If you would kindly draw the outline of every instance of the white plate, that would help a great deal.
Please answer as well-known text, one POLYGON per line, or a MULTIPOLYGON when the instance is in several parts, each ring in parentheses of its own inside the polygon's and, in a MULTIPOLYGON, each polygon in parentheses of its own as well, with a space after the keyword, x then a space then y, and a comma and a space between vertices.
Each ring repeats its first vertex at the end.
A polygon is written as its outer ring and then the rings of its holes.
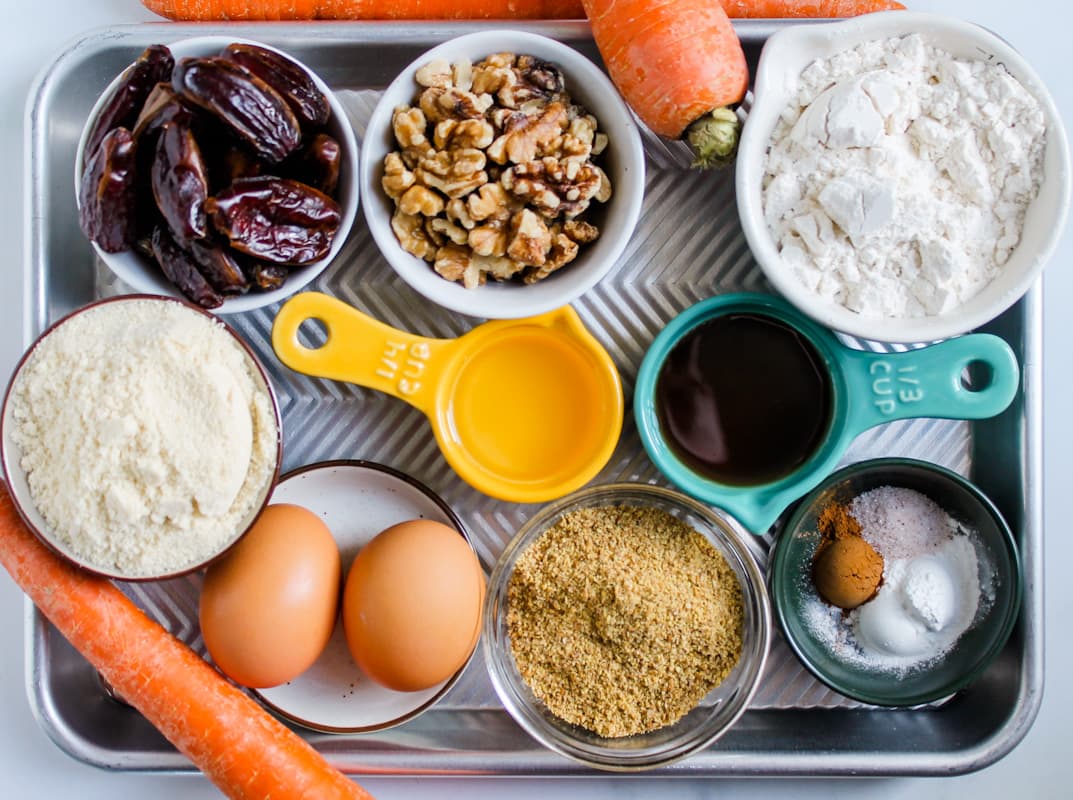
MULTIPOLYGON (((360 461, 330 461, 299 468, 282 477, 272 496, 271 503, 292 503, 307 508, 325 520, 340 548, 345 575, 359 549, 378 533, 396 523, 419 518, 443 522, 466 535, 461 522, 440 498, 414 479, 383 465, 360 461)), ((255 694, 276 713, 297 724, 320 732, 355 733, 383 730, 414 718, 441 697, 456 681, 465 669, 465 664, 451 678, 428 689, 415 692, 397 692, 378 685, 365 675, 352 659, 347 646, 340 615, 327 647, 313 666, 292 681, 273 688, 255 690, 255 694)))

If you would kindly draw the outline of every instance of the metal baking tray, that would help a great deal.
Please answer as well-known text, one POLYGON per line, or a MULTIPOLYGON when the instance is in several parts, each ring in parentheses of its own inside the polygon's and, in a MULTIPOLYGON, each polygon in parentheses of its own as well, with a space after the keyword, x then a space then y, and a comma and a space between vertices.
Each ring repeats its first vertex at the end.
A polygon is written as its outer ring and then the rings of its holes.
MULTIPOLYGON (((926 420, 891 423, 860 436, 847 453, 845 463, 883 455, 919 456, 971 477, 996 502, 1017 534, 1025 564, 1025 596, 1020 622, 1002 655, 970 688, 926 709, 886 710, 850 702, 810 677, 777 634, 756 699, 730 732, 706 750, 655 774, 700 776, 869 775, 944 775, 973 771, 1000 759, 1023 738, 1038 711, 1043 685, 1041 378, 1041 291, 1039 287, 986 329, 1007 339, 1022 360, 1023 386, 1012 408, 996 419, 974 423, 926 420)), ((50 321, 98 297, 126 291, 96 259, 78 228, 73 183, 74 148, 90 107, 108 81, 149 44, 209 33, 249 37, 284 48, 312 67, 341 95, 360 137, 379 91, 419 53, 444 39, 491 25, 354 23, 203 25, 165 23, 125 26, 92 32, 72 44, 38 79, 28 103, 28 234, 24 339, 27 345, 50 321)), ((642 217, 616 271, 574 305, 613 356, 629 396, 643 352, 661 327, 682 308, 714 294, 738 290, 770 291, 746 244, 737 219, 732 169, 712 175, 689 170, 684 148, 647 136, 648 176, 642 217)), ((276 307, 227 318, 261 355, 277 391, 284 420, 284 470, 331 458, 365 458, 409 472, 442 494, 464 520, 488 571, 518 525, 535 509, 487 499, 460 481, 444 462, 420 413, 399 401, 351 385, 301 376, 282 366, 271 351, 268 334, 276 307)), ((391 731, 353 736, 302 733, 334 764, 349 774, 583 775, 587 769, 542 748, 516 725, 497 702, 479 652, 460 681, 435 709, 391 731)), ((112 769, 177 772, 193 769, 138 713, 108 697, 92 668, 28 605, 26 632, 29 695, 38 720, 57 745, 81 761, 112 769)), ((342 254, 314 285, 395 326, 434 336, 457 336, 475 323, 425 302, 402 282, 381 258, 360 216, 342 254)), ((137 602, 181 638, 203 652, 196 615, 199 576, 124 587, 137 602)), ((597 481, 620 479, 666 483, 643 454, 636 429, 628 418, 617 450, 597 481)), ((565 41, 598 61, 585 22, 551 22, 519 26, 565 41)), ((753 67, 765 40, 787 22, 753 21, 736 24, 753 67)), ((751 543, 762 565, 772 539, 770 534, 751 543)), ((882 351, 882 346, 848 340, 852 344, 882 351)))

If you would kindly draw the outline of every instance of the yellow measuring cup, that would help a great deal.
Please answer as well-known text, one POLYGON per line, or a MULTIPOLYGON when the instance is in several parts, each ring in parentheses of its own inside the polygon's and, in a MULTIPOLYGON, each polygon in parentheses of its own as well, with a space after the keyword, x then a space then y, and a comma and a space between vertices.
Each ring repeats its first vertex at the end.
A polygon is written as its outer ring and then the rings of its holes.
POLYGON ((441 452, 455 471, 471 486, 495 498, 515 502, 542 502, 560 497, 584 485, 607 463, 618 441, 623 419, 624 403, 620 377, 610 355, 586 329, 577 313, 569 306, 534 317, 486 322, 455 339, 430 339, 393 328, 326 294, 306 291, 284 303, 273 324, 272 344, 280 360, 291 369, 310 375, 349 382, 391 394, 413 405, 428 417, 441 452), (326 328, 326 342, 311 349, 298 340, 299 328, 308 320, 317 320, 326 328))

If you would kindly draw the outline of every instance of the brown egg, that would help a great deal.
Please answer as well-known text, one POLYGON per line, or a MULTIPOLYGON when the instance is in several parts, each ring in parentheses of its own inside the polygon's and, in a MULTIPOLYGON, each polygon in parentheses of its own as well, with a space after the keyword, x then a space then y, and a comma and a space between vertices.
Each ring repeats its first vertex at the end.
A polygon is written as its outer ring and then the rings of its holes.
POLYGON ((266 688, 290 681, 311 666, 327 645, 336 620, 341 579, 341 560, 337 544, 326 524, 312 512, 296 505, 278 504, 268 506, 248 533, 225 556, 208 567, 200 599, 199 618, 206 649, 219 669, 238 683, 253 688, 266 688))
POLYGON ((396 691, 418 691, 445 681, 466 663, 479 637, 485 581, 477 556, 459 532, 441 523, 425 520, 402 522, 381 532, 358 553, 347 576, 343 599, 343 620, 348 646, 356 663, 372 680, 396 691))

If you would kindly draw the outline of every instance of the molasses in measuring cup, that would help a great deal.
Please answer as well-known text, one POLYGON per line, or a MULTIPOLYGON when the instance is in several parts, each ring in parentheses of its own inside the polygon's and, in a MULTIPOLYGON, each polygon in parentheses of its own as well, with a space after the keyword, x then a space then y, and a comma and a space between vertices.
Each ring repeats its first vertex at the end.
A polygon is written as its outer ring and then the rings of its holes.
POLYGON ((923 348, 895 353, 875 353, 846 347, 831 333, 779 298, 763 294, 741 293, 712 297, 685 310, 656 337, 642 361, 634 396, 634 410, 643 446, 654 463, 678 487, 698 499, 727 510, 752 532, 762 535, 788 505, 830 474, 855 436, 883 422, 914 417, 977 419, 998 415, 1013 401, 1020 380, 1017 359, 1003 339, 989 334, 970 334, 923 348), (967 368, 986 376, 985 385, 968 386, 962 377, 967 368))

